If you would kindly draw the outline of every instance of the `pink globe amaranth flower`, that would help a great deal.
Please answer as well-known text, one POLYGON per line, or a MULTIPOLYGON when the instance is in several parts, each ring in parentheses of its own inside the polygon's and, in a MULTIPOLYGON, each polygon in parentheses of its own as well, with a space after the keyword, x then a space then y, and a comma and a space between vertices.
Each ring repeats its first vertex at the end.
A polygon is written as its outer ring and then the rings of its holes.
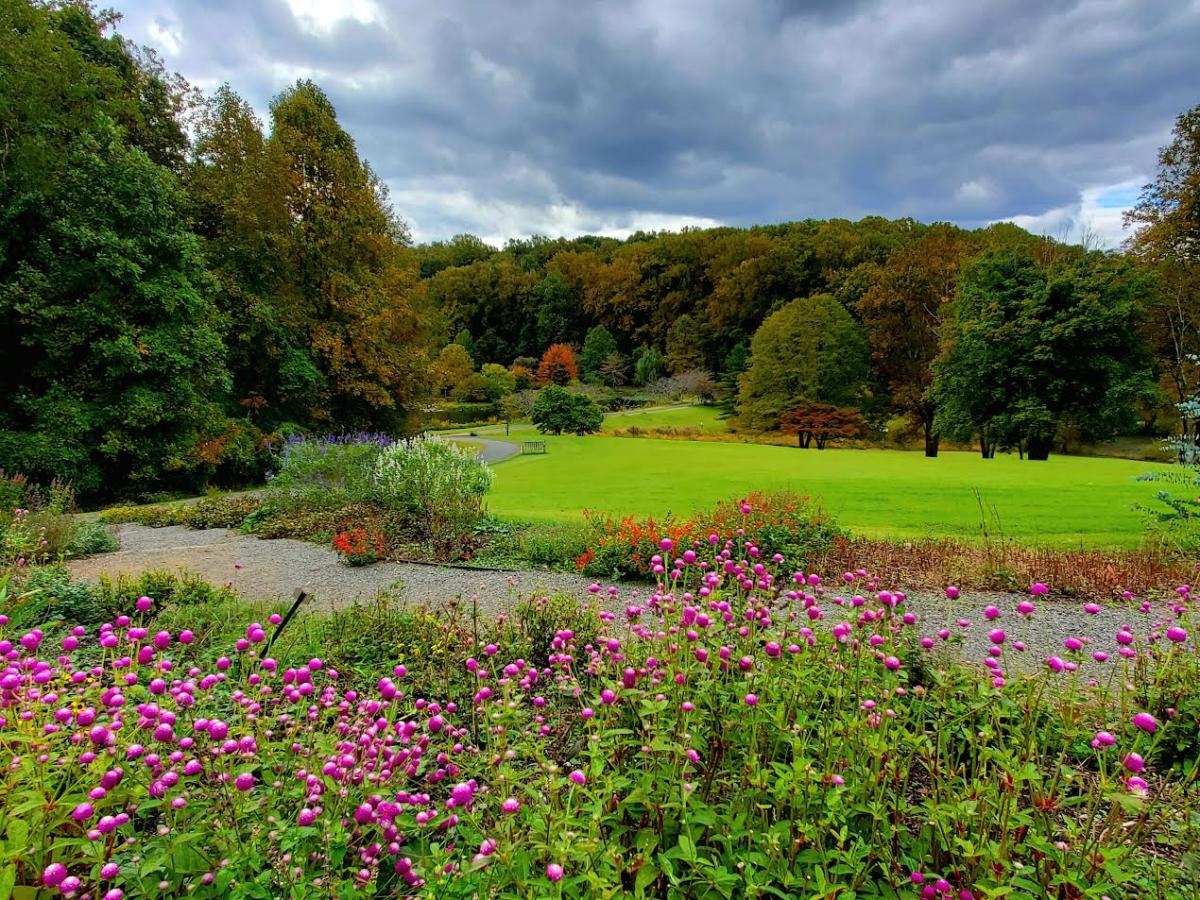
POLYGON ((1083 643, 1081 640, 1075 637, 1069 637, 1064 640, 1064 646, 1068 651, 1077 652, 1082 649, 1083 643))
POLYGON ((889 656, 884 659, 884 664, 887 669, 894 671, 899 669, 901 665, 901 661, 895 656, 889 656))
POLYGON ((1033 602, 1026 600, 1021 600, 1017 606, 1017 612, 1021 615, 1026 617, 1032 614, 1036 610, 1036 606, 1033 602))
POLYGON ((1106 731, 1098 731, 1095 736, 1092 743, 1093 747, 1109 747, 1115 745, 1116 741, 1115 737, 1110 733, 1106 731))
POLYGON ((1141 712, 1134 715, 1131 721, 1134 726, 1148 733, 1154 733, 1158 727, 1158 722, 1150 713, 1141 712))
POLYGON ((455 784, 451 791, 451 798, 456 806, 466 807, 470 805, 474 797, 474 788, 470 783, 466 782, 455 784))
POLYGON ((1001 629, 995 629, 989 632, 988 638, 993 644, 1002 645, 1006 639, 1006 633, 1001 629))
POLYGON ((234 780, 234 784, 237 790, 242 792, 246 792, 252 789, 255 784, 254 776, 250 773, 243 773, 238 775, 234 780))
POLYGON ((45 867, 42 876, 42 881, 45 886, 50 887, 58 887, 68 876, 68 870, 62 863, 51 863, 45 867))
POLYGON ((124 894, 122 890, 118 888, 113 888, 104 894, 102 900, 124 900, 124 894))
POLYGON ((990 605, 984 609, 984 617, 989 620, 993 620, 1001 616, 1001 611, 993 605, 990 605))
POLYGON ((1091 615, 1097 614, 1101 611, 1102 607, 1098 604, 1094 602, 1090 602, 1085 604, 1083 608, 1085 612, 1091 615))
POLYGON ((1030 592, 1031 596, 1043 596, 1048 594, 1049 590, 1048 586, 1041 582, 1036 582, 1031 585, 1030 592))
POLYGON ((317 813, 312 809, 306 807, 299 812, 297 819, 298 825, 305 827, 311 826, 316 821, 317 813))
POLYGON ((1172 626, 1166 630, 1166 635, 1169 640, 1176 643, 1181 643, 1186 641, 1188 636, 1187 632, 1182 627, 1176 626, 1172 626))
POLYGON ((1132 793, 1142 797, 1148 796, 1149 792, 1149 785, 1144 779, 1136 775, 1132 775, 1126 781, 1126 788, 1132 793))
POLYGON ((509 814, 514 814, 520 811, 521 807, 520 801, 514 797, 510 797, 505 799, 501 805, 502 812, 509 814))
POLYGON ((179 643, 186 644, 190 644, 194 639, 194 633, 190 630, 182 630, 177 639, 179 643))
POLYGON ((81 879, 75 876, 69 876, 63 880, 59 886, 60 892, 65 895, 72 894, 77 891, 82 887, 82 883, 81 879))
POLYGON ((664 551, 670 551, 674 545, 674 543, 671 539, 667 538, 663 538, 660 542, 660 548, 664 551))
POLYGON ((559 882, 564 876, 564 871, 562 866, 556 863, 547 864, 546 871, 546 877, 552 882, 559 882))
POLYGON ((1064 671, 1066 667, 1066 665, 1062 659, 1056 656, 1051 656, 1045 661, 1048 668, 1057 673, 1064 671))
POLYGON ((1145 770, 1145 761, 1138 753, 1129 753, 1122 760, 1123 764, 1127 771, 1134 773, 1139 773, 1145 770))
POLYGON ((959 587, 952 585, 945 588, 945 596, 949 599, 956 599, 960 594, 959 587))
POLYGON ((92 804, 86 801, 78 804, 72 811, 72 818, 77 821, 85 821, 91 818, 94 814, 94 808, 92 804))
POLYGON ((745 695, 744 700, 745 704, 749 706, 753 706, 757 705, 758 701, 758 696, 754 693, 749 693, 745 695))
POLYGON ((582 771, 577 769, 570 773, 569 778, 575 784, 582 786, 586 784, 586 776, 582 771))
POLYGON ((148 612, 152 608, 153 602, 148 596, 142 596, 137 599, 135 603, 136 609, 140 612, 148 612))
POLYGON ((110 862, 101 867, 100 874, 102 879, 109 880, 116 878, 120 871, 118 864, 110 862))
POLYGON ((912 884, 921 884, 925 882, 925 877, 923 873, 919 871, 915 871, 910 874, 909 879, 912 884))

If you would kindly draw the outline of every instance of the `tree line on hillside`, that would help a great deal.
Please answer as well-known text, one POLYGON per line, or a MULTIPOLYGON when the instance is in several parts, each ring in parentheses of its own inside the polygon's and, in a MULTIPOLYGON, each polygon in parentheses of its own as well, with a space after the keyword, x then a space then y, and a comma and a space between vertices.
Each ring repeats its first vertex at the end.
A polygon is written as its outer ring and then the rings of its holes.
POLYGON ((273 99, 265 124, 228 85, 204 98, 147 51, 113 33, 114 15, 80 2, 0 1, 0 312, 8 326, 0 336, 0 466, 38 478, 69 477, 82 493, 105 494, 251 479, 261 474, 272 440, 291 431, 364 428, 403 433, 418 429, 423 408, 439 400, 498 403, 549 384, 635 385, 717 399, 746 428, 794 430, 801 445, 901 421, 936 454, 939 438, 979 442, 984 456, 1009 447, 1043 458, 1055 443, 1161 426, 1171 404, 1195 395, 1200 372, 1199 108, 1183 115, 1131 220, 1139 229, 1126 254, 1102 253, 1040 237, 1007 223, 976 230, 875 217, 574 239, 526 238, 496 249, 470 234, 417 247, 319 86, 302 80, 273 99))

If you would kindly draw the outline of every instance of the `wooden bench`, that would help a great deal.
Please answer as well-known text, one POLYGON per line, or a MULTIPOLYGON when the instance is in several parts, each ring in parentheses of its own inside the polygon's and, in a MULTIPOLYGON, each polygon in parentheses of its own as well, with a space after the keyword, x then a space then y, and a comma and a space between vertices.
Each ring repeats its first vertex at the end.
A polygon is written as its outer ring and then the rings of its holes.
POLYGON ((521 451, 523 455, 532 454, 543 454, 547 453, 544 441, 523 441, 521 451))

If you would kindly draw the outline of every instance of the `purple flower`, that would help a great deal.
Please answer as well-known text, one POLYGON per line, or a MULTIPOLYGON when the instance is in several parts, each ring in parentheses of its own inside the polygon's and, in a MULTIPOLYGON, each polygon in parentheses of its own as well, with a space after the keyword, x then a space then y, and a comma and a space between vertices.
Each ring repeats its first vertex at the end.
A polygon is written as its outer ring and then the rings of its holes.
POLYGON ((577 769, 570 773, 569 778, 575 784, 582 786, 586 784, 586 778, 583 772, 577 769))
POLYGON ((244 772, 235 777, 234 784, 238 791, 246 792, 252 789, 255 784, 254 776, 250 773, 244 772))
POLYGON ((1158 727, 1158 722, 1150 713, 1141 712, 1136 714, 1132 718, 1132 724, 1136 727, 1148 733, 1154 733, 1158 727))
POLYGON ((45 867, 42 877, 43 884, 48 887, 58 887, 68 876, 68 871, 65 866, 60 863, 51 863, 45 867))
POLYGON ((757 705, 758 701, 758 696, 754 693, 749 693, 745 695, 744 700, 745 704, 752 707, 757 705))
POLYGON ((546 871, 546 877, 552 882, 557 882, 561 880, 565 874, 562 866, 556 863, 547 864, 546 871))

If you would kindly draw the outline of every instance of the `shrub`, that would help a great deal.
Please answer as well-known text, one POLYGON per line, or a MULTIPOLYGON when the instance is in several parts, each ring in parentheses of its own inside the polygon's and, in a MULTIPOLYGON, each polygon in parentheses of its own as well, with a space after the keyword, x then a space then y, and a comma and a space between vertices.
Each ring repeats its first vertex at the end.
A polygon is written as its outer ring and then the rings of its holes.
POLYGON ((67 555, 71 557, 83 557, 118 551, 120 544, 110 527, 102 522, 88 522, 77 525, 72 540, 67 549, 67 555))
POLYGON ((332 542, 335 551, 344 563, 351 566, 364 566, 383 559, 386 554, 383 532, 359 527, 353 529, 342 531, 335 535, 332 542))
POLYGON ((392 438, 378 434, 348 434, 314 439, 298 437, 291 438, 281 451, 278 471, 271 476, 267 484, 265 504, 277 510, 344 506, 351 503, 370 502, 374 496, 373 474, 375 462, 384 448, 390 447, 395 443, 392 438))
POLYGON ((22 614, 14 615, 12 624, 27 628, 54 621, 82 625, 95 625, 105 620, 106 612, 98 602, 91 587, 85 582, 73 580, 68 570, 60 565, 35 568, 22 585, 16 604, 17 609, 24 607, 22 614))
POLYGON ((373 487, 375 495, 382 504, 411 516, 421 537, 431 542, 439 556, 458 556, 473 540, 474 528, 482 518, 484 498, 491 485, 492 472, 489 467, 458 446, 446 441, 419 441, 410 446, 394 445, 380 453, 374 470, 373 487))
POLYGON ((174 526, 182 524, 183 507, 177 504, 165 505, 123 505, 110 507, 100 512, 98 518, 101 523, 122 524, 135 524, 153 528, 174 526))
POLYGON ((195 529, 228 528, 239 528, 247 519, 261 508, 263 500, 256 496, 206 497, 197 502, 180 508, 178 517, 179 523, 195 529))
POLYGON ((638 577, 650 567, 652 558, 659 554, 658 541, 665 536, 677 545, 697 551, 710 543, 715 535, 735 533, 740 529, 756 536, 758 552, 765 557, 779 555, 793 565, 803 566, 823 555, 836 543, 845 541, 849 535, 807 498, 788 493, 755 493, 744 499, 719 503, 713 510, 684 519, 640 519, 630 516, 616 520, 585 510, 585 516, 592 531, 585 552, 576 558, 577 569, 586 573, 604 577, 638 577))
POLYGON ((193 573, 177 573, 165 570, 150 570, 137 575, 119 574, 114 578, 104 574, 100 574, 94 593, 96 602, 110 616, 131 616, 138 613, 137 602, 141 597, 149 597, 157 606, 189 606, 236 599, 238 594, 229 587, 215 587, 193 573))

